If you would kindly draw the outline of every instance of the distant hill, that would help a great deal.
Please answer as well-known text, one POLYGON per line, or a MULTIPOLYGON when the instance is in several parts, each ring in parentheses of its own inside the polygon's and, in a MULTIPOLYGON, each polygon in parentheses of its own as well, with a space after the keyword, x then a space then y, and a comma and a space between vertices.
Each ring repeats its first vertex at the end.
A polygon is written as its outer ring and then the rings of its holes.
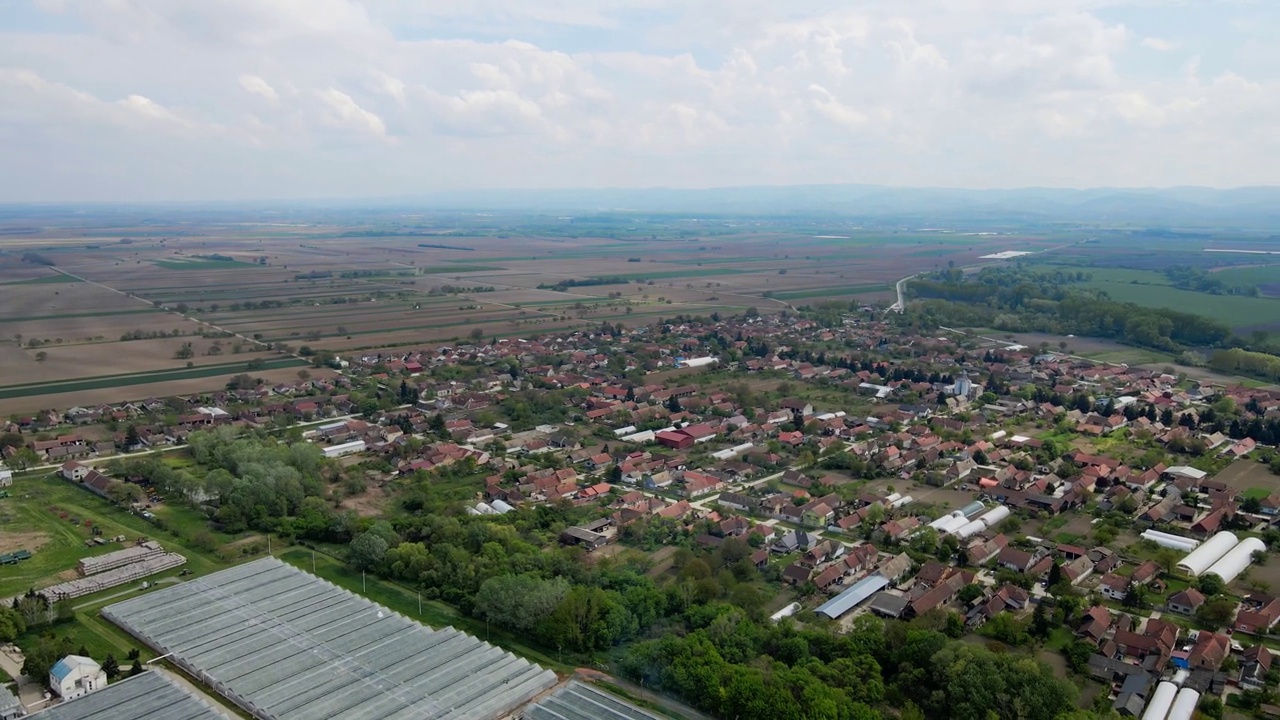
POLYGON ((896 223, 999 223, 1002 219, 1014 225, 1063 222, 1123 226, 1184 226, 1234 228, 1280 228, 1280 187, 1249 187, 1225 190, 1201 187, 1060 189, 1044 188, 977 190, 934 188, 904 188, 869 185, 815 185, 697 189, 646 188, 640 189, 449 191, 400 200, 436 208, 584 212, 700 213, 718 215, 803 215, 826 214, 896 223))

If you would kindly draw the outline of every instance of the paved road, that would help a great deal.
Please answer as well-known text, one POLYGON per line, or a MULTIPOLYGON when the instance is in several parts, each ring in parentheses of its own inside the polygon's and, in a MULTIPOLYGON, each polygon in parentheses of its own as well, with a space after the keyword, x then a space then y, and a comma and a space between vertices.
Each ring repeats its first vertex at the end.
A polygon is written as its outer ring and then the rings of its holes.
POLYGON ((887 309, 899 313, 904 313, 906 307, 905 298, 905 286, 907 281, 917 276, 914 274, 896 281, 895 287, 897 298, 896 302, 887 309))

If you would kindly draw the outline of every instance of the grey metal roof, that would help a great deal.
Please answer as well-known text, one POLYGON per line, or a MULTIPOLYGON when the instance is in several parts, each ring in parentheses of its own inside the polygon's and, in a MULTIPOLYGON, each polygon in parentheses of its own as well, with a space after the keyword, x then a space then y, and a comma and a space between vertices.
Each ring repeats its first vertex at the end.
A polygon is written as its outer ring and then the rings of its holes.
POLYGON ((263 719, 280 720, 489 720, 503 715, 557 683, 552 672, 451 628, 435 631, 343 589, 275 559, 264 558, 106 607, 102 614, 160 652, 172 654, 171 660, 246 710, 263 719))
POLYGON ((104 688, 36 713, 30 717, 34 720, 230 720, 229 716, 172 679, 163 671, 153 670, 110 684, 104 688))
POLYGON ((575 680, 548 697, 525 709, 522 716, 524 720, 661 720, 661 718, 605 691, 575 680))
POLYGON ((8 688, 5 684, 0 683, 0 716, 7 712, 12 712, 23 707, 19 700, 8 688))
POLYGON ((862 579, 816 609, 815 612, 833 619, 838 618, 888 585, 888 580, 879 574, 872 574, 862 579))

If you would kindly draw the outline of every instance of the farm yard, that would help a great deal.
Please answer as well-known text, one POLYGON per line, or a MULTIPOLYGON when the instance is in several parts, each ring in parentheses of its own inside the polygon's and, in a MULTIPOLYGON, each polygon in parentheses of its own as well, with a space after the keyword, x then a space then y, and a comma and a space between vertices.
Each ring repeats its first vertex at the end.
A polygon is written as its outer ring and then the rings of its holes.
MULTIPOLYGON (((0 257, 0 285, 5 311, 0 317, 0 359, 7 371, 0 383, 0 414, 26 412, 59 403, 113 402, 218 387, 253 361, 261 378, 278 378, 308 364, 309 351, 379 351, 474 338, 512 338, 604 323, 640 324, 680 315, 781 311, 816 303, 889 304, 893 280, 916 272, 974 262, 982 255, 1002 250, 1037 251, 1061 242, 1044 238, 857 231, 803 227, 781 231, 746 231, 723 224, 637 233, 601 226, 599 236, 564 229, 515 236, 502 229, 406 231, 397 223, 334 225, 261 223, 78 227, 73 219, 64 225, 7 235, 0 257), (40 263, 15 259, 35 255, 40 263)), ((462 227, 476 219, 452 218, 462 227)))

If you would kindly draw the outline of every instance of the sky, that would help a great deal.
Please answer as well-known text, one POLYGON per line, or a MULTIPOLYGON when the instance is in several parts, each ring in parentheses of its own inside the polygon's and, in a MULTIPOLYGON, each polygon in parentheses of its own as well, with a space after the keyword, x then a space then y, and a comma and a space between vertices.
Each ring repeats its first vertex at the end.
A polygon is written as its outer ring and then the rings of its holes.
POLYGON ((693 187, 851 183, 943 187, 1239 186, 1280 184, 1280 6, 1275 0, 402 0, 0 0, 0 201, 138 201, 401 197, 453 189, 522 188, 693 187))

